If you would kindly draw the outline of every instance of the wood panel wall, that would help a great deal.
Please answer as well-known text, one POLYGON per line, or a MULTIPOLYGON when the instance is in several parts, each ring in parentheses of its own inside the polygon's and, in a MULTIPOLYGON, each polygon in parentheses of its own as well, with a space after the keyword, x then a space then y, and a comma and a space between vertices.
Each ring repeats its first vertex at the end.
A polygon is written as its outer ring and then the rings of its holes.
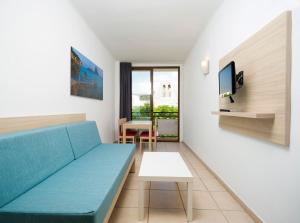
POLYGON ((17 117, 4 118, 0 118, 0 134, 3 133, 8 133, 18 131, 31 129, 45 127, 53 125, 65 124, 68 123, 84 121, 86 120, 86 114, 64 114, 60 115, 53 115, 39 116, 17 117))
POLYGON ((236 132, 286 146, 290 143, 290 121, 291 69, 291 34, 292 20, 291 11, 286 11, 280 15, 247 40, 220 60, 220 70, 231 61, 235 61, 236 65, 236 72, 244 71, 244 85, 242 89, 237 90, 237 94, 233 97, 236 103, 231 104, 228 98, 220 98, 220 108, 231 109, 235 109, 246 112, 266 112, 275 113, 275 119, 254 119, 220 116, 219 121, 220 127, 236 132))

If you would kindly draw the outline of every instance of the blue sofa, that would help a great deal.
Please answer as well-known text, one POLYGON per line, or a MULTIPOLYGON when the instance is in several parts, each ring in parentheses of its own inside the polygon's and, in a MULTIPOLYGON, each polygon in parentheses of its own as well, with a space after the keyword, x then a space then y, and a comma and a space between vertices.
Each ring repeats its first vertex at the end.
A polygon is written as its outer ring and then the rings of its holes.
POLYGON ((107 221, 125 178, 134 162, 135 144, 102 144, 99 135, 95 121, 87 121, 78 123, 31 130, 0 136, 0 223, 101 223, 107 221))

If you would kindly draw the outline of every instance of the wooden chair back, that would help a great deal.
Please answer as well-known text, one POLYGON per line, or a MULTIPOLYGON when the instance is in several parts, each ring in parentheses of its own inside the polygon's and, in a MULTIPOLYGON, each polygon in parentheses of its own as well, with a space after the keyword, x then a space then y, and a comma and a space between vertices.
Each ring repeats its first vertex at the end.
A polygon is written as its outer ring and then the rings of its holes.
POLYGON ((118 122, 119 130, 119 135, 122 135, 123 133, 123 127, 122 129, 123 124, 127 122, 127 118, 121 118, 121 120, 120 118, 118 122))

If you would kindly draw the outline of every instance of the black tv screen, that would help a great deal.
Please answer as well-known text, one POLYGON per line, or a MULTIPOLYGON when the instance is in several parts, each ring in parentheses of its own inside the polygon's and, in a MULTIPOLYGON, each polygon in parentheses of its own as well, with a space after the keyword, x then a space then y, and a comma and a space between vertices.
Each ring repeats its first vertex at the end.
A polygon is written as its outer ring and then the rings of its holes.
POLYGON ((224 97, 230 96, 234 94, 235 94, 236 90, 235 79, 236 72, 235 71, 235 65, 234 61, 232 61, 222 69, 219 73, 219 95, 223 96, 224 97))

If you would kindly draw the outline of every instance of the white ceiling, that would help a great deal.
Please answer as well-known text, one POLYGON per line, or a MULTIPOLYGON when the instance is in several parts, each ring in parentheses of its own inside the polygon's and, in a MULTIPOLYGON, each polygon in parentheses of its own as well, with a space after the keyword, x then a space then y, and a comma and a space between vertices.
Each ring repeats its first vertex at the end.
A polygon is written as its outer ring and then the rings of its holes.
POLYGON ((117 59, 121 61, 140 62, 157 62, 161 63, 172 62, 182 62, 185 58, 197 39, 199 34, 211 16, 222 0, 72 0, 76 8, 94 31, 99 38, 113 55, 117 59))

